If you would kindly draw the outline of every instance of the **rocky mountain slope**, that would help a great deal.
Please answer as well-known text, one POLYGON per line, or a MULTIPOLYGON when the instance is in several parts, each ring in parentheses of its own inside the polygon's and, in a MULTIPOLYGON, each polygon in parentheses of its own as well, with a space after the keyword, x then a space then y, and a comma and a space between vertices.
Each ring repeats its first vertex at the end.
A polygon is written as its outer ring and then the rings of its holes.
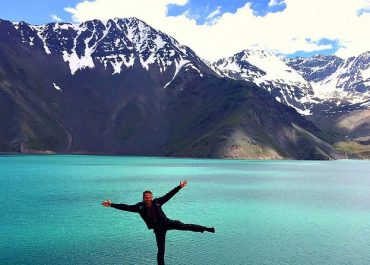
MULTIPOLYGON (((43 152, 142 155, 163 155, 201 157, 323 159, 339 158, 344 156, 325 141, 330 141, 330 135, 316 127, 312 122, 298 114, 294 109, 278 102, 269 93, 252 83, 228 78, 199 57, 189 48, 180 44, 171 37, 134 18, 101 21, 97 20, 85 22, 79 25, 53 23, 46 25, 34 26, 23 22, 17 23, 0 20, 0 121, 2 125, 0 131, 0 152, 43 152)), ((304 95, 293 87, 292 91, 304 95)))
POLYGON ((233 79, 253 82, 270 93, 276 100, 292 107, 312 121, 323 131, 330 135, 330 140, 336 147, 344 150, 352 157, 370 157, 370 142, 365 139, 370 138, 370 130, 367 117, 370 104, 370 52, 366 52, 356 57, 352 57, 345 60, 333 55, 329 56, 319 55, 307 58, 284 59, 270 52, 245 50, 231 57, 218 60, 213 65, 219 69, 227 76, 233 79))
POLYGON ((310 109, 312 105, 310 103, 310 96, 313 95, 313 90, 309 82, 299 73, 291 67, 281 58, 271 52, 259 50, 245 50, 228 58, 220 59, 213 64, 216 68, 220 69, 225 75, 233 79, 240 80, 245 80, 256 84, 271 93, 271 94, 276 100, 294 108, 302 114, 310 114, 310 109))
POLYGON ((354 57, 345 60, 335 56, 327 56, 319 55, 307 58, 284 59, 271 52, 256 50, 245 50, 228 58, 218 60, 213 65, 218 68, 226 75, 231 78, 238 80, 245 80, 255 83, 271 93, 278 101, 293 107, 300 113, 304 115, 324 115, 328 116, 340 112, 344 112, 348 113, 354 110, 361 109, 366 109, 370 103, 370 51, 354 57))

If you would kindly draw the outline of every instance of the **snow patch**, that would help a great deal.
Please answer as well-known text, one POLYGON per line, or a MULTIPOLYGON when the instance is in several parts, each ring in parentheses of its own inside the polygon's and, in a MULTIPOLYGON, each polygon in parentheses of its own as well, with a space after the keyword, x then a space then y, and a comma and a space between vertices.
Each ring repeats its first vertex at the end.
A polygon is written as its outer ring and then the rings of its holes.
POLYGON ((35 31, 36 31, 36 33, 41 40, 42 40, 44 49, 46 53, 47 54, 51 54, 51 52, 47 45, 47 41, 45 36, 43 36, 44 31, 46 28, 46 26, 31 26, 30 24, 31 29, 35 31))
POLYGON ((127 61, 125 61, 125 64, 127 67, 128 68, 133 66, 135 61, 135 57, 134 54, 131 54, 131 55, 127 61))
POLYGON ((85 55, 80 58, 78 56, 76 52, 75 51, 70 54, 68 52, 64 51, 63 52, 63 57, 64 61, 69 63, 70 71, 71 69, 71 74, 74 75, 77 70, 87 68, 94 68, 95 66, 91 56, 91 51, 87 49, 85 51, 85 55))
POLYGON ((363 103, 359 105, 362 107, 370 107, 370 101, 366 102, 363 103))
POLYGON ((113 69, 113 71, 112 75, 121 73, 122 69, 123 64, 124 65, 128 68, 132 67, 133 66, 135 62, 135 58, 134 54, 132 54, 129 56, 128 57, 122 54, 118 54, 120 55, 112 55, 101 57, 97 57, 97 60, 99 60, 99 62, 104 64, 105 70, 107 67, 107 65, 109 62, 113 69))
POLYGON ((368 68, 364 70, 359 70, 361 71, 361 75, 364 81, 368 79, 370 79, 370 65, 368 68))
POLYGON ((175 72, 173 78, 163 87, 165 88, 173 81, 179 72, 181 68, 185 66, 187 64, 191 62, 187 60, 183 60, 178 63, 177 61, 175 62, 176 66, 175 72))
POLYGON ((239 73, 237 72, 241 72, 241 68, 240 67, 237 63, 233 62, 229 63, 230 62, 225 62, 222 66, 218 67, 222 70, 226 70, 233 71, 239 73))
POLYGON ((121 39, 116 39, 114 43, 116 47, 119 47, 120 42, 121 44, 121 39))
POLYGON ((292 68, 287 65, 282 59, 275 55, 267 52, 268 57, 263 51, 256 51, 245 55, 243 60, 250 62, 249 63, 266 72, 266 76, 261 76, 261 79, 266 80, 276 80, 274 81, 284 80, 285 83, 295 84, 296 83, 301 83, 305 84, 308 82, 292 68))
POLYGON ((54 88, 59 91, 62 91, 60 87, 55 83, 53 83, 54 88))
POLYGON ((305 116, 312 115, 311 111, 308 109, 304 110, 298 109, 300 108, 295 108, 298 113, 305 116))
POLYGON ((149 57, 144 61, 144 60, 141 54, 140 55, 140 61, 143 67, 147 70, 149 70, 149 65, 155 62, 157 58, 156 59, 156 54, 152 53, 151 53, 149 57))
POLYGON ((121 67, 123 63, 123 61, 118 62, 118 61, 112 61, 110 62, 112 66, 114 71, 113 71, 112 75, 117 74, 119 74, 121 71, 121 67))
POLYGON ((166 42, 158 35, 154 41, 155 44, 157 48, 157 51, 162 48, 166 45, 166 42))
POLYGON ((64 61, 69 63, 70 71, 71 69, 71 74, 74 75, 77 70, 87 68, 93 68, 95 67, 92 56, 93 52, 94 52, 99 41, 105 38, 109 31, 110 27, 105 29, 103 32, 103 36, 98 40, 97 40, 93 46, 89 47, 88 43, 89 43, 94 36, 96 30, 92 31, 91 37, 84 40, 85 45, 85 49, 84 54, 81 58, 78 56, 76 52, 77 42, 78 37, 87 29, 82 27, 82 28, 79 27, 74 29, 78 31, 77 35, 74 40, 74 46, 70 54, 66 51, 62 51, 64 61))
POLYGON ((73 28, 77 26, 78 25, 65 24, 61 24, 59 25, 60 29, 67 30, 71 28, 73 28))

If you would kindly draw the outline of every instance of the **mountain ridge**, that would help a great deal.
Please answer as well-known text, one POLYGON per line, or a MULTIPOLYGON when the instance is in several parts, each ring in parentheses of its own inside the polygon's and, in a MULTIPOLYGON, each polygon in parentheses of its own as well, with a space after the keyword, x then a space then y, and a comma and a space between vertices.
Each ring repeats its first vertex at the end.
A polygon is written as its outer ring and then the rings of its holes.
POLYGON ((278 101, 293 107, 300 113, 304 115, 329 115, 338 111, 338 107, 349 110, 367 107, 366 103, 369 99, 370 77, 370 52, 363 53, 356 57, 352 57, 345 60, 333 55, 318 55, 306 58, 299 57, 291 59, 285 59, 278 56, 271 52, 256 50, 244 50, 230 57, 218 60, 213 64, 229 77, 235 79, 253 82, 271 93, 278 101))
POLYGON ((26 24, 0 21, 0 102, 4 112, 0 117, 3 126, 1 130, 0 151, 37 152, 44 150, 59 153, 86 153, 132 155, 157 155, 199 157, 296 159, 332 159, 344 157, 341 152, 324 143, 331 139, 309 120, 301 116, 292 108, 277 102, 270 94, 253 83, 228 78, 194 53, 190 48, 183 46, 167 35, 133 19, 109 20, 111 30, 97 20, 84 22, 80 28, 51 24, 40 26, 40 31, 26 24), (129 30, 121 31, 131 23, 137 25, 129 30), (316 139, 326 139, 323 143, 316 139))

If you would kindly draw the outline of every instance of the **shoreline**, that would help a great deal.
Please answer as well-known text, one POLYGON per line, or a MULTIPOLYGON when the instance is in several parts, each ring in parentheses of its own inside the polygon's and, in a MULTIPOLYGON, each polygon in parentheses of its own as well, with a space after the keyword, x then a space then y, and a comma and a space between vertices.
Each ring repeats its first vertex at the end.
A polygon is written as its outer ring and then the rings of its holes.
POLYGON ((370 159, 352 158, 326 159, 293 159, 285 158, 279 159, 265 158, 267 157, 259 158, 253 157, 247 158, 241 158, 219 157, 202 157, 180 156, 172 156, 150 155, 124 154, 110 154, 87 152, 60 153, 48 150, 43 151, 21 152, 0 152, 0 157, 4 155, 15 155, 13 156, 22 155, 63 155, 72 156, 76 155, 93 156, 101 156, 124 157, 152 157, 174 159, 202 159, 217 160, 240 161, 341 161, 352 160, 365 161, 370 159))

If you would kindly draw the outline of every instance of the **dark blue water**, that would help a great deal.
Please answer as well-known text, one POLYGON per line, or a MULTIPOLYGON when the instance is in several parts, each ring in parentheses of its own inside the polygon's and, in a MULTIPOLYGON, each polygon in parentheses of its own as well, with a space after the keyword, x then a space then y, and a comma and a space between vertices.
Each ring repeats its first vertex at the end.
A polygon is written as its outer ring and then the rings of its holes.
POLYGON ((163 207, 168 217, 186 222, 216 227, 216 234, 173 231, 168 232, 166 259, 168 265, 215 264, 370 264, 370 163, 365 161, 245 161, 132 157, 84 156, 21 156, 0 156, 0 225, 1 229, 0 252, 0 264, 156 264, 156 246, 154 234, 148 230, 138 215, 100 206, 100 202, 108 198, 114 202, 133 204, 141 200, 142 190, 151 189, 155 196, 161 196, 177 185, 181 179, 187 179, 190 183, 163 207))

